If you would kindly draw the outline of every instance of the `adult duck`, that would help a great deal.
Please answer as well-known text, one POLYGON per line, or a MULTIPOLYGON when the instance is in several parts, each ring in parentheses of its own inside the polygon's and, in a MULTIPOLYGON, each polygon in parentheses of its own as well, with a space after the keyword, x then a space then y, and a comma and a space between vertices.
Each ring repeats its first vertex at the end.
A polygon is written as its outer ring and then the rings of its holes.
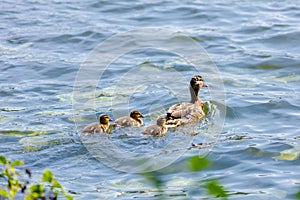
POLYGON ((199 97, 199 92, 202 87, 207 87, 207 86, 204 82, 204 81, 200 75, 196 75, 191 78, 190 83, 190 87, 189 87, 191 98, 190 102, 184 102, 175 104, 170 107, 167 112, 167 119, 166 124, 169 125, 175 126, 184 125, 190 123, 196 122, 203 118, 205 114, 202 108, 204 102, 201 101, 199 97))
POLYGON ((101 114, 99 117, 99 122, 95 122, 90 124, 85 127, 84 128, 82 132, 83 133, 93 134, 98 133, 108 133, 109 127, 110 129, 110 123, 108 122, 112 121, 108 115, 106 114, 101 114))
POLYGON ((140 111, 136 110, 133 110, 131 111, 129 116, 125 116, 117 119, 114 123, 122 127, 137 126, 143 126, 143 122, 141 118, 145 118, 144 117, 140 111))

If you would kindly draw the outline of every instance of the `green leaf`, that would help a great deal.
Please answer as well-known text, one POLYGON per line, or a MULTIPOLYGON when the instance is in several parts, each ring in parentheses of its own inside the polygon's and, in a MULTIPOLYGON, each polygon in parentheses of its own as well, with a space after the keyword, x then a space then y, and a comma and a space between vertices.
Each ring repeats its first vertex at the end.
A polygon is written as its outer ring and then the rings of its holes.
POLYGON ((163 182, 160 178, 158 174, 154 172, 146 172, 148 173, 144 173, 143 176, 151 183, 157 188, 161 188, 160 187, 163 183, 163 182))
POLYGON ((292 148, 281 151, 279 156, 272 157, 280 160, 282 160, 293 161, 298 159, 300 154, 300 149, 299 147, 296 147, 292 148))
POLYGON ((7 161, 5 156, 4 155, 0 155, 0 164, 4 164, 3 165, 7 164, 7 161))
POLYGON ((296 194, 296 198, 300 200, 300 188, 299 190, 296 194))
MULTIPOLYGON (((9 195, 8 191, 4 190, 5 189, 0 188, 0 196, 5 196, 3 197, 9 198, 9 195)), ((0 199, 1 199, 1 198, 0 197, 0 199)))
POLYGON ((205 186, 209 193, 210 194, 215 197, 227 197, 229 196, 227 192, 228 191, 225 191, 222 185, 221 186, 217 180, 213 180, 208 182, 207 182, 205 186))
POLYGON ((55 179, 52 180, 53 186, 53 187, 62 189, 62 187, 60 183, 55 179))
POLYGON ((12 167, 16 166, 20 166, 24 165, 24 162, 20 160, 16 160, 12 162, 11 165, 12 167))
POLYGON ((42 179, 42 181, 51 183, 52 182, 54 177, 52 172, 50 170, 46 169, 43 174, 42 179))
POLYGON ((190 158, 189 157, 188 163, 188 167, 189 165, 190 170, 194 171, 198 171, 202 170, 206 168, 211 164, 209 160, 207 158, 198 156, 194 156, 190 158))
POLYGON ((70 195, 64 195, 65 198, 69 200, 74 200, 74 197, 70 195))
POLYGON ((39 198, 39 197, 43 196, 44 190, 44 185, 42 184, 35 184, 31 186, 30 189, 31 192, 33 197, 35 198, 39 198))
POLYGON ((14 195, 21 187, 21 182, 20 184, 19 180, 12 178, 8 180, 8 187, 10 191, 12 196, 14 196, 14 195))
POLYGON ((205 102, 203 106, 203 110, 206 116, 207 114, 208 116, 208 114, 210 110, 210 106, 208 102, 205 102))
POLYGON ((25 196, 24 200, 34 200, 34 199, 31 194, 29 194, 25 196))

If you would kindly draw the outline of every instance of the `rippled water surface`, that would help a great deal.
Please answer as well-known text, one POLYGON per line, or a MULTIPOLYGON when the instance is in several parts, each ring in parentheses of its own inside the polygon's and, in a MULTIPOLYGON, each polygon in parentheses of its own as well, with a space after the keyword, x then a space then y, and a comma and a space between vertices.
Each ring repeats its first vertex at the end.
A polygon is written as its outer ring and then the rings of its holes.
MULTIPOLYGON (((41 172, 47 168, 51 169, 64 186, 78 199, 202 199, 210 197, 201 185, 201 180, 216 179, 229 191, 230 199, 295 199, 295 195, 300 187, 300 169, 299 162, 300 146, 299 115, 300 99, 300 1, 285 0, 281 1, 211 1, 207 3, 200 1, 98 1, 94 0, 82 1, 62 1, 58 0, 40 1, 29 0, 12 2, 3 0, 0 7, 0 65, 1 69, 0 86, 0 154, 4 154, 13 159, 22 159, 35 175, 36 181, 41 172), (115 59, 110 68, 97 83, 96 89, 82 94, 86 99, 84 106, 90 107, 79 112, 74 112, 73 104, 77 102, 72 101, 73 87, 81 64, 85 62, 93 49, 100 43, 112 36, 134 28, 157 27, 175 32, 179 40, 183 35, 193 39, 206 50, 211 59, 217 66, 225 88, 226 102, 212 98, 211 89, 202 89, 200 97, 211 105, 209 116, 193 128, 198 134, 195 140, 189 140, 185 147, 178 145, 178 149, 189 149, 173 164, 155 173, 163 180, 162 192, 156 189, 144 176, 116 171, 104 165, 92 156, 78 135, 84 124, 93 122, 100 113, 114 114, 114 118, 126 114, 129 109, 137 108, 147 115, 145 121, 146 125, 152 123, 166 108, 179 100, 188 100, 188 80, 195 72, 191 64, 179 56, 159 49, 139 50, 115 59), (211 168, 198 172, 192 172, 187 169, 185 160, 195 154, 207 154, 212 163, 211 168), (216 113, 226 105, 226 116, 222 131, 218 136, 214 132, 216 113), (190 148, 192 143, 202 143, 201 148, 190 148), (181 79, 174 80, 179 72, 181 79)), ((134 129, 107 136, 116 144, 132 152, 148 152, 143 147, 158 149, 169 143, 176 135, 171 130, 166 137, 155 139, 139 137, 139 130, 134 129)), ((203 79, 210 80, 210 74, 202 70, 203 79)), ((168 153, 158 155, 167 158, 168 153)), ((207 82, 213 88, 214 82, 207 82)))

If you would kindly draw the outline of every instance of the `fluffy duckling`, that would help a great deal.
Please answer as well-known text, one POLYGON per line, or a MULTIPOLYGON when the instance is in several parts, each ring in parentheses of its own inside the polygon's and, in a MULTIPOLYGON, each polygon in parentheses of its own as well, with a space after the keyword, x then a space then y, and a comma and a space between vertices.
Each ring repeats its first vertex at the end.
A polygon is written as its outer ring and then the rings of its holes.
POLYGON ((88 125, 83 129, 82 133, 88 133, 92 134, 97 133, 108 133, 109 128, 110 126, 109 122, 112 121, 108 115, 106 114, 101 114, 99 117, 99 122, 96 122, 88 125))
POLYGON ((130 116, 125 116, 117 119, 114 123, 122 127, 137 126, 143 126, 143 121, 140 119, 145 117, 141 114, 141 112, 137 110, 133 110, 130 112, 130 116))
POLYGON ((200 75, 196 75, 194 76, 193 76, 190 82, 190 87, 189 87, 191 98, 190 102, 184 102, 175 104, 170 107, 167 112, 167 125, 173 125, 177 126, 186 124, 197 121, 201 119, 205 116, 205 114, 202 109, 204 102, 202 102, 198 96, 199 94, 199 90, 203 87, 207 87, 207 85, 205 85, 204 81, 200 75))
POLYGON ((161 117, 159 119, 158 117, 157 123, 156 125, 152 125, 145 127, 144 132, 143 130, 142 135, 149 136, 154 136, 159 137, 163 136, 167 133, 166 120, 165 118, 161 117))

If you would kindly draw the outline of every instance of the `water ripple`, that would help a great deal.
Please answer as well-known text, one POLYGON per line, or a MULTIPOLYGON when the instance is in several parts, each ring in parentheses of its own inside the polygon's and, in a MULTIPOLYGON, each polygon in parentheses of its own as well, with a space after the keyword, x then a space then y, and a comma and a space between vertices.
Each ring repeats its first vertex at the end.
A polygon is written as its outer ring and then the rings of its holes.
MULTIPOLYGON (((185 158, 197 154, 199 149, 192 148, 178 162, 158 172, 168 187, 164 189, 166 199, 193 199, 208 198, 198 185, 199 179, 219 178, 235 199, 294 199, 294 194, 299 184, 299 170, 295 170, 299 163, 298 149, 299 139, 299 97, 300 35, 299 28, 300 8, 298 2, 290 0, 265 2, 259 1, 240 1, 232 0, 228 2, 217 0, 211 2, 191 1, 137 1, 129 3, 125 0, 113 1, 70 1, 52 0, 48 1, 18 0, 14 3, 4 0, 0 7, 0 64, 1 68, 0 87, 0 154, 5 154, 15 159, 24 159, 27 167, 38 173, 48 166, 69 190, 76 192, 75 196, 79 199, 114 198, 155 198, 161 194, 139 175, 120 173, 104 166, 93 158, 80 142, 74 121, 86 122, 94 120, 96 116, 84 116, 82 120, 73 115, 72 104, 73 84, 79 67, 94 47, 112 35, 137 27, 159 26, 172 30, 177 30, 179 35, 185 34, 195 40, 206 50, 218 67, 222 75, 228 99, 220 105, 217 100, 209 99, 209 92, 205 91, 201 96, 213 104, 227 110, 225 126, 219 141, 210 146, 202 146, 203 150, 211 151, 209 157, 213 163, 213 167, 195 174, 188 171, 185 167, 185 158)), ((185 61, 165 52, 153 50, 124 56, 112 64, 112 70, 108 70, 100 82, 96 92, 96 112, 111 112, 124 105, 117 103, 112 110, 107 110, 107 102, 113 98, 112 92, 119 76, 132 67, 142 67, 146 81, 157 73, 167 69, 178 71, 188 77, 194 73, 185 61)), ((178 97, 185 99, 187 88, 182 81, 173 81, 168 77, 166 81, 173 82, 172 88, 180 94, 165 94, 167 89, 150 83, 134 93, 130 102, 155 118, 157 109, 162 107, 148 105, 159 104, 165 108, 176 102, 178 97)), ((137 141, 141 142, 140 149, 146 141, 131 137, 123 139, 117 138, 125 148, 135 149, 134 145, 137 141)), ((134 85, 134 75, 128 79, 128 84, 134 85)), ((94 91, 87 91, 86 95, 94 95, 94 91)), ((207 122, 212 123, 214 118, 209 117, 207 122)), ((153 145, 164 145, 162 141, 153 145)), ((197 138, 198 143, 204 138, 197 138)))

